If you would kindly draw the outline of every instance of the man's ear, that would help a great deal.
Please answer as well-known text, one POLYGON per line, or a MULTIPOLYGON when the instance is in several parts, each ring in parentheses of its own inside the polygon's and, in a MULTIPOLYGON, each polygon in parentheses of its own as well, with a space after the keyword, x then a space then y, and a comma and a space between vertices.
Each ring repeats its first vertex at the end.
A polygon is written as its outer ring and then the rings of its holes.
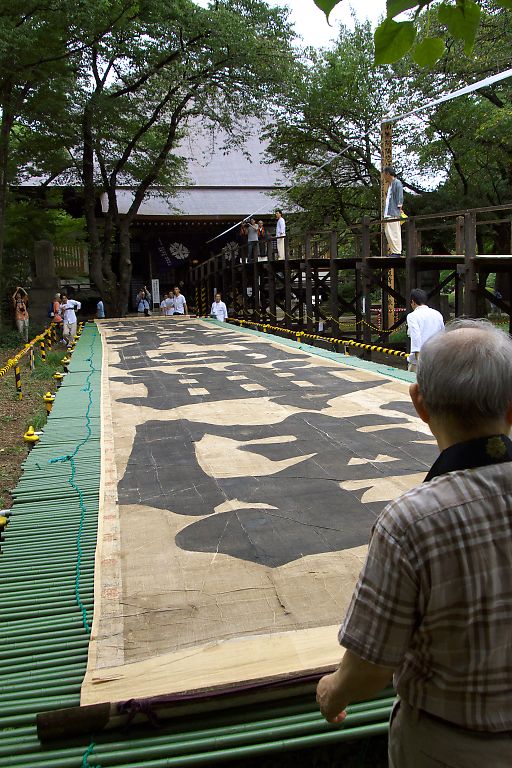
MULTIPOLYGON (((417 413, 421 420, 428 424, 430 421, 430 416, 427 409, 422 395, 420 391, 417 383, 412 383, 409 388, 409 392, 412 402, 417 413)), ((512 414, 512 403, 511 405, 511 416, 512 414)))

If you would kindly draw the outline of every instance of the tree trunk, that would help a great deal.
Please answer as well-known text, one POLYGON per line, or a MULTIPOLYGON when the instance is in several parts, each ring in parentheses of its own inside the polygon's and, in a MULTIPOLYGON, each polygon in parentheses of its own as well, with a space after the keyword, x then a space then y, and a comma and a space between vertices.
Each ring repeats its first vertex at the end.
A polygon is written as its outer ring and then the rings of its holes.
POLYGON ((121 316, 127 315, 132 271, 130 240, 129 230, 131 221, 129 217, 122 217, 119 221, 119 286, 118 295, 119 311, 121 316))
POLYGON ((109 316, 119 316, 118 295, 116 276, 112 269, 113 231, 113 214, 109 208, 103 219, 103 233, 100 235, 96 211, 97 198, 100 191, 95 184, 94 148, 93 129, 94 100, 85 107, 82 123, 83 141, 83 160, 84 206, 89 248, 90 277, 98 290, 105 305, 109 316))
MULTIPOLYGON (((84 191, 84 209, 88 236, 89 254, 90 276, 102 296, 105 289, 102 266, 102 251, 96 216, 96 189, 94 181, 94 151, 92 129, 93 104, 89 104, 85 109, 82 122, 83 144, 83 153, 82 164, 84 191)), ((106 302, 106 295, 104 301, 106 302)))
MULTIPOLYGON (((3 283, 4 262, 3 258, 5 234, 5 219, 8 188, 8 167, 10 136, 13 121, 12 98, 12 88, 7 84, 1 95, 1 102, 0 104, 2 113, 0 127, 0 279, 3 283)), ((0 308, 0 329, 2 326, 2 313, 0 308)))

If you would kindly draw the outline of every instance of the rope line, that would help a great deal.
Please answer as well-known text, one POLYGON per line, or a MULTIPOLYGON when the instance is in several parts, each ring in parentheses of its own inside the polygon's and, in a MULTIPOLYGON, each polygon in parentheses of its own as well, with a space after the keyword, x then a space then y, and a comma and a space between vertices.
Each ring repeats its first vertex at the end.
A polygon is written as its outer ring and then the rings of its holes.
POLYGON ((54 325, 52 322, 49 327, 41 334, 37 336, 25 345, 23 349, 16 355, 8 360, 4 366, 0 370, 0 379, 19 362, 24 355, 33 350, 34 345, 40 342, 44 343, 45 338, 51 335, 54 325))
MULTIPOLYGON (((405 321, 395 328, 391 330, 387 330, 377 327, 363 319, 348 323, 344 323, 335 319, 332 315, 328 315, 324 318, 326 322, 332 321, 337 325, 340 330, 355 330, 360 325, 365 325, 376 333, 383 334, 390 334, 394 333, 406 325, 405 321)), ((291 320, 292 321, 297 321, 297 316, 291 315, 285 311, 283 311, 283 317, 291 320)), ((317 319, 311 316, 306 313, 306 319, 312 323, 316 323, 317 319)), ((278 319, 276 314, 270 311, 267 313, 276 320, 278 319)))
POLYGON ((93 766, 88 762, 88 758, 92 755, 96 745, 92 740, 91 743, 83 755, 82 758, 81 768, 101 768, 101 765, 97 765, 93 766))
POLYGON ((67 480, 68 483, 78 496, 78 501, 81 513, 76 539, 76 545, 77 555, 75 575, 75 599, 82 616, 83 626, 87 633, 91 634, 91 626, 88 620, 86 607, 81 599, 81 571, 83 555, 82 542, 82 537, 86 516, 88 512, 84 499, 83 490, 75 483, 76 467, 75 458, 80 449, 88 442, 92 435, 90 412, 93 404, 92 394, 93 390, 90 383, 90 379, 97 369, 93 366, 93 348, 97 335, 96 329, 92 336, 90 347, 90 356, 85 359, 91 369, 81 390, 88 393, 88 404, 85 416, 86 424, 86 436, 76 446, 72 453, 49 459, 49 464, 70 462, 71 472, 67 480))
POLYGON ((304 339, 318 340, 336 345, 341 345, 359 348, 368 351, 374 351, 396 357, 404 358, 408 357, 407 353, 397 350, 390 349, 385 347, 358 342, 348 339, 344 339, 333 337, 325 337, 313 334, 309 334, 302 331, 295 331, 278 326, 274 326, 249 320, 233 318, 228 318, 226 322, 237 323, 242 327, 252 325, 263 329, 263 332, 278 331, 295 336, 296 340, 299 344, 304 339))

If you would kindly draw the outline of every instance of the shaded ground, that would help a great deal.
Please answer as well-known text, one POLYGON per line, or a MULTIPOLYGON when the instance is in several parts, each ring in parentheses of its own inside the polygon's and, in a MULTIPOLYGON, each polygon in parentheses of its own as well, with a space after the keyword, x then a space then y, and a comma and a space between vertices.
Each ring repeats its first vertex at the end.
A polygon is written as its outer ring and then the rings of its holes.
MULTIPOLYGON (((23 399, 19 401, 15 386, 14 369, 10 370, 0 381, 0 508, 9 508, 12 503, 10 492, 16 485, 22 470, 22 465, 27 453, 27 447, 23 440, 23 435, 29 426, 33 425, 36 430, 41 429, 46 420, 46 411, 42 396, 49 390, 54 392, 56 388, 52 375, 57 369, 61 369, 60 361, 64 355, 64 348, 60 347, 47 354, 47 364, 41 363, 39 351, 35 352, 35 369, 31 372, 29 368, 28 355, 23 358, 21 364, 21 377, 23 393, 23 399)), ((18 352, 21 346, 13 334, 15 344, 0 348, 0 368, 7 360, 18 352)))
POLYGON ((313 748, 271 756, 265 756, 228 763, 235 768, 387 768, 388 764, 387 753, 388 741, 386 736, 350 742, 340 742, 339 744, 313 748))

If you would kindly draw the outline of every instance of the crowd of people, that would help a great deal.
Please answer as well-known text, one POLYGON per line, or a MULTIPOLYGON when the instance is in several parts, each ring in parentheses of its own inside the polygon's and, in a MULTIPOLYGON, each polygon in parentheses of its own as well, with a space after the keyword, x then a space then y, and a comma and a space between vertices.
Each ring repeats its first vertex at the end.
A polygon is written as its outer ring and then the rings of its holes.
MULTIPOLYGON (((65 292, 54 295, 48 307, 47 313, 48 317, 61 333, 61 341, 67 348, 71 345, 77 330, 77 313, 82 307, 81 302, 70 297, 65 292)), ((23 340, 28 343, 29 327, 29 297, 27 291, 22 287, 18 286, 12 296, 12 302, 16 329, 23 340)), ((96 315, 98 319, 105 318, 105 310, 103 300, 99 299, 96 306, 96 315)))
MULTIPOLYGON (((165 293, 163 299, 160 303, 160 311, 162 315, 169 316, 179 315, 184 316, 189 314, 185 296, 182 294, 179 286, 175 286, 172 293, 165 293)), ((140 303, 137 311, 141 312, 140 303)))

